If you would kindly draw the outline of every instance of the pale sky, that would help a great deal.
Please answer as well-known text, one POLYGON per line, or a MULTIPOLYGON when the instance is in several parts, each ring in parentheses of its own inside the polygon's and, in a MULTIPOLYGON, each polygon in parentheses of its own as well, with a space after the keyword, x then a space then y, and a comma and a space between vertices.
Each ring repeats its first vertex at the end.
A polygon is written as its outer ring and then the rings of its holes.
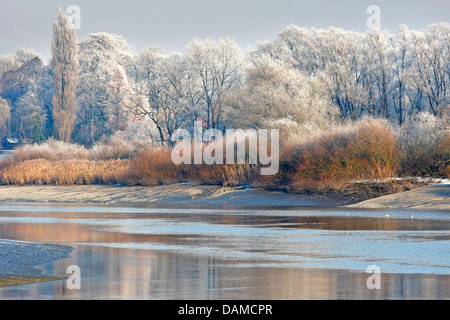
POLYGON ((378 5, 381 10, 381 28, 394 33, 402 23, 413 29, 424 29, 430 24, 440 22, 450 22, 450 0, 444 0, 309 0, 303 1, 293 0, 127 0, 0 0, 0 55, 11 53, 21 47, 30 48, 41 53, 48 59, 50 55, 50 47, 52 32, 52 22, 56 20, 58 8, 65 10, 71 5, 77 5, 81 10, 81 29, 77 30, 78 39, 82 41, 89 33, 104 32, 120 34, 138 51, 149 46, 161 46, 166 52, 183 51, 191 38, 219 38, 228 36, 234 38, 244 50, 250 46, 254 48, 259 41, 273 40, 280 30, 292 23, 304 27, 326 28, 330 26, 334 26, 361 32, 367 30, 366 23, 369 16, 366 12, 368 5, 378 5))

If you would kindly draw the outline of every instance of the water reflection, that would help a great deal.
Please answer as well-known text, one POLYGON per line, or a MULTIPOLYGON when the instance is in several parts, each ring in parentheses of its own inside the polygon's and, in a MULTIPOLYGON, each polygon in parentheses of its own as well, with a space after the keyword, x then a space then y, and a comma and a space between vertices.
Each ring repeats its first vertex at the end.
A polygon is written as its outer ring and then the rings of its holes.
POLYGON ((450 275, 449 261, 450 219, 440 213, 415 213, 412 219, 409 212, 398 213, 398 218, 387 217, 385 212, 322 212, 318 210, 285 211, 269 210, 217 210, 193 209, 188 213, 174 209, 58 206, 22 206, 4 208, 0 213, 0 237, 14 240, 48 242, 70 245, 77 247, 70 258, 39 267, 47 274, 65 276, 67 267, 73 264, 79 265, 82 273, 82 290, 68 290, 64 281, 5 288, 0 289, 0 299, 257 299, 334 299, 339 298, 446 299, 450 297, 450 275), (379 264, 382 271, 382 290, 368 290, 366 268, 372 264, 379 264))

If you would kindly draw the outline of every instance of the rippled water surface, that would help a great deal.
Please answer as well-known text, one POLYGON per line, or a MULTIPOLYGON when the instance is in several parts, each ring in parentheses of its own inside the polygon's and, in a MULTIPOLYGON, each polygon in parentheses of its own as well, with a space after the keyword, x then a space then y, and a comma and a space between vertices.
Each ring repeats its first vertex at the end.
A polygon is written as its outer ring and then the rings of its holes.
POLYGON ((450 212, 383 211, 306 208, 292 209, 168 208, 72 205, 2 204, 0 208, 0 238, 24 241, 57 243, 75 247, 71 258, 40 266, 45 274, 65 276, 69 265, 79 265, 81 273, 81 290, 68 290, 65 280, 14 287, 0 288, 0 299, 374 299, 450 299, 450 212), (373 264, 381 269, 381 290, 368 290, 366 283, 369 275, 366 271, 373 264))

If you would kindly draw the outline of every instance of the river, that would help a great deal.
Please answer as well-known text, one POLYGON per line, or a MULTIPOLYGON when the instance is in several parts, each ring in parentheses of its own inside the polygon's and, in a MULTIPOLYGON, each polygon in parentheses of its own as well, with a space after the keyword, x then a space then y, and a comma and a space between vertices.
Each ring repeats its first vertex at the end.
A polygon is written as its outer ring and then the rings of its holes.
POLYGON ((444 211, 370 210, 335 208, 209 208, 201 207, 178 208, 147 206, 34 204, 5 204, 0 204, 0 238, 13 240, 61 244, 76 247, 70 258, 39 266, 44 274, 67 277, 69 266, 75 265, 79 267, 80 290, 68 288, 66 280, 0 288, 0 299, 273 299, 450 299, 450 214, 444 211), (380 289, 368 289, 367 280, 374 274, 366 272, 369 266, 376 266, 379 270, 380 289))

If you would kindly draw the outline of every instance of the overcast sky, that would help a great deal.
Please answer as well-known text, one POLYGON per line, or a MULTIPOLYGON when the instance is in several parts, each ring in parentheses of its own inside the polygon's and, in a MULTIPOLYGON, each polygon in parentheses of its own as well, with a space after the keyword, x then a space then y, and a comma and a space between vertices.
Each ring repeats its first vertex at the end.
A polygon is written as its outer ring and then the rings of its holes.
POLYGON ((400 24, 405 24, 414 29, 423 29, 430 24, 440 22, 450 22, 450 0, 316 0, 155 0, 7 0, 0 0, 0 55, 11 53, 21 47, 31 48, 49 58, 52 29, 52 22, 56 20, 58 7, 65 11, 69 5, 77 5, 81 10, 81 29, 77 30, 78 39, 82 41, 89 33, 108 32, 122 35, 137 51, 145 47, 159 45, 167 52, 183 50, 191 38, 217 38, 229 36, 233 38, 246 50, 248 46, 255 47, 258 41, 274 39, 280 30, 292 23, 300 26, 322 28, 333 26, 359 31, 365 31, 368 17, 366 10, 369 5, 378 5, 381 10, 381 28, 395 32, 400 24))

